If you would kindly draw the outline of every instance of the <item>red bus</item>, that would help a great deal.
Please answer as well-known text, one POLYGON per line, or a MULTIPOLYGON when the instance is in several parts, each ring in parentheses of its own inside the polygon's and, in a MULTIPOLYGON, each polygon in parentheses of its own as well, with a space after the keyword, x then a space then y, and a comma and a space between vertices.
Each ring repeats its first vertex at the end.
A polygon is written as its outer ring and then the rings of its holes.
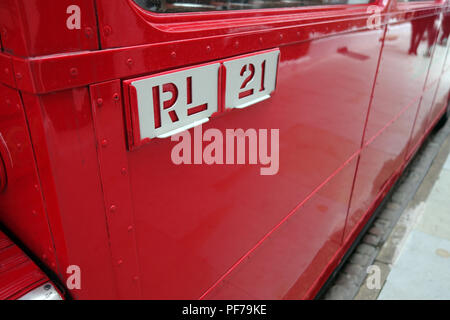
POLYGON ((432 128, 449 114, 450 60, 447 56, 450 25, 448 3, 441 1, 357 0, 57 0, 1 0, 0 5, 0 221, 3 232, 0 244, 0 299, 14 299, 50 288, 54 296, 67 294, 74 299, 313 299, 339 264, 432 128))

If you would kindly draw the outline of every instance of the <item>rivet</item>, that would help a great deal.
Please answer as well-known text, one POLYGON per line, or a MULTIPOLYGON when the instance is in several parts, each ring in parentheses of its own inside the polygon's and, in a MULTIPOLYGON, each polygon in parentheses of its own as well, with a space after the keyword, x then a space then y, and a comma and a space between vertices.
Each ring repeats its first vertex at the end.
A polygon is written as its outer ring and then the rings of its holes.
POLYGON ((239 41, 236 41, 234 45, 236 46, 234 47, 238 47, 239 45, 239 41))
POLYGON ((211 51, 211 48, 208 44, 206 47, 206 51, 209 52, 211 51))
POLYGON ((108 140, 104 139, 101 141, 101 145, 104 147, 106 147, 108 144, 108 140))
POLYGON ((22 151, 22 146, 19 142, 16 146, 18 150, 18 151, 22 151))
POLYGON ((114 93, 113 95, 113 99, 116 101, 120 100, 118 99, 120 98, 118 93, 114 93))
POLYGON ((121 174, 124 175, 128 174, 127 173, 127 170, 124 166, 121 170, 121 174))
POLYGON ((77 76, 78 72, 78 69, 73 67, 73 68, 70 69, 70 74, 73 76, 77 76))
POLYGON ((35 216, 37 215, 37 211, 36 210, 32 210, 32 215, 35 216))
POLYGON ((133 230, 133 226, 130 225, 130 227, 129 225, 127 229, 129 233, 130 232, 133 230))
POLYGON ((20 80, 21 78, 22 80, 22 76, 23 77, 21 73, 16 73, 16 78, 20 80))
POLYGON ((115 213, 117 210, 117 206, 113 205, 111 205, 109 210, 111 213, 115 213))
POLYGON ((281 41, 283 38, 283 34, 280 34, 279 37, 281 41))
POLYGON ((102 98, 98 98, 97 100, 97 104, 98 106, 102 106, 103 104, 103 99, 102 98))
POLYGON ((123 262, 122 258, 121 260, 120 258, 117 262, 118 265, 121 265, 123 262))
POLYGON ((174 52, 171 52, 171 56, 172 58, 176 58, 176 52, 172 51, 174 52))
POLYGON ((45 254, 42 255, 43 260, 47 260, 47 255, 45 254))
POLYGON ((300 36, 300 32, 298 30, 296 34, 298 35, 296 36, 300 36))
POLYGON ((5 68, 4 71, 4 73, 8 75, 9 73, 9 68, 5 68))
POLYGON ((262 43, 263 43, 263 38, 261 37, 259 37, 259 42, 262 43))
POLYGON ((133 62, 133 59, 132 58, 128 58, 127 60, 127 64, 130 66, 132 66, 133 62))
POLYGON ((52 262, 51 265, 54 269, 56 266, 55 262, 52 262))
POLYGON ((109 36, 112 32, 112 28, 108 25, 107 25, 103 27, 104 34, 105 36, 109 36))
POLYGON ((91 38, 93 33, 92 28, 88 27, 86 27, 85 30, 85 34, 87 38, 91 38))
POLYGON ((134 276, 133 279, 134 281, 138 281, 139 280, 139 276, 134 276))
POLYGON ((10 105, 11 104, 11 100, 10 99, 6 99, 6 101, 5 101, 7 105, 10 105))

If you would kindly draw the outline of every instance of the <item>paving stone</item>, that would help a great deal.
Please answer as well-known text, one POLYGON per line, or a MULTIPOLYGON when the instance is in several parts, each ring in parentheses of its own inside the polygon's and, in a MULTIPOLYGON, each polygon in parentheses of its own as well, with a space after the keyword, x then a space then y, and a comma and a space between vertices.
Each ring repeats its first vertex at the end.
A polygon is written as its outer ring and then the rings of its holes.
POLYGON ((368 255, 364 254, 362 254, 357 252, 353 254, 352 255, 349 260, 350 262, 364 267, 369 265, 372 261, 373 259, 374 258, 368 255))
POLYGON ((324 298, 326 300, 349 300, 353 299, 359 288, 358 286, 354 285, 349 287, 340 285, 336 285, 332 287, 331 287, 329 291, 327 293, 324 298))
POLYGON ((377 247, 380 243, 381 242, 381 238, 382 237, 371 234, 366 234, 368 235, 365 235, 362 241, 367 244, 377 247))
POLYGON ((356 252, 363 253, 361 254, 371 255, 375 253, 376 252, 376 248, 370 245, 363 243, 357 246, 359 247, 356 248, 356 252))
POLYGON ((377 257, 377 261, 380 261, 389 264, 393 263, 394 259, 396 255, 397 247, 399 240, 403 238, 405 233, 407 230, 405 226, 397 224, 392 232, 388 241, 384 243, 377 257))
POLYGON ((374 226, 381 229, 382 230, 382 234, 380 234, 381 242, 382 243, 384 243, 389 236, 391 231, 395 224, 395 221, 390 221, 379 218, 374 222, 374 226))
POLYGON ((417 166, 418 167, 416 167, 412 170, 412 174, 415 176, 422 178, 423 174, 423 170, 421 169, 417 166))
POLYGON ((380 218, 387 220, 393 221, 397 220, 397 219, 401 213, 400 210, 396 210, 389 209, 385 210, 379 215, 379 219, 380 218))
POLYGON ((392 201, 399 204, 401 206, 405 204, 410 200, 411 196, 411 191, 409 190, 405 187, 406 188, 400 189, 392 195, 392 201))
POLYGON ((385 230, 384 229, 377 226, 373 226, 375 227, 371 227, 368 232, 373 235, 376 236, 380 237, 384 234, 385 230))
POLYGON ((390 201, 389 201, 386 206, 386 208, 394 211, 401 209, 401 206, 397 203, 390 201))
POLYGON ((364 271, 364 269, 360 266, 356 264, 349 263, 343 268, 343 272, 344 272, 351 275, 357 275, 364 271))
POLYGON ((392 224, 392 222, 388 220, 382 218, 378 218, 374 223, 374 226, 379 228, 383 230, 384 233, 389 230, 392 224))
POLYGON ((359 277, 346 273, 340 273, 335 282, 335 285, 346 286, 346 287, 356 285, 360 285, 359 277))
POLYGON ((409 179, 410 183, 414 184, 414 185, 420 182, 423 178, 423 176, 422 172, 412 172, 410 175, 409 179))

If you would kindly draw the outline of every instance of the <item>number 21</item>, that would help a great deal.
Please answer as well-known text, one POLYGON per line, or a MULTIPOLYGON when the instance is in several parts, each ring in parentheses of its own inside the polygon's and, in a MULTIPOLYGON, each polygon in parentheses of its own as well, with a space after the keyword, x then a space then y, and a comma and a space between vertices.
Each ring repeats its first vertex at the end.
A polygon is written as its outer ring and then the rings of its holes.
MULTIPOLYGON (((241 85, 240 89, 245 89, 248 84, 253 78, 255 74, 255 68, 254 64, 250 63, 243 66, 240 72, 240 76, 243 77, 247 70, 247 67, 250 73, 243 81, 241 85)), ((265 79, 265 75, 266 61, 264 60, 261 64, 261 80, 259 92, 266 90, 265 89, 264 83, 265 79)), ((254 89, 249 89, 238 93, 240 94, 239 95, 239 99, 241 99, 249 96, 253 94, 254 93, 254 89)))

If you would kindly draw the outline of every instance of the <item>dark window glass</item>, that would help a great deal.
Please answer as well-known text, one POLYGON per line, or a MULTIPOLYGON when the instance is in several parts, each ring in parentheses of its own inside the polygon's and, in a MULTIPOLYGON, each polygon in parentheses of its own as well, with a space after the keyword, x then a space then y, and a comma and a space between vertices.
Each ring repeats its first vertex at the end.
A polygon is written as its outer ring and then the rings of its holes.
POLYGON ((257 9, 268 8, 300 7, 305 6, 329 5, 350 4, 366 4, 371 2, 371 0, 224 0, 220 1, 210 0, 134 0, 138 5, 147 10, 164 13, 187 12, 212 11, 229 10, 257 9))

